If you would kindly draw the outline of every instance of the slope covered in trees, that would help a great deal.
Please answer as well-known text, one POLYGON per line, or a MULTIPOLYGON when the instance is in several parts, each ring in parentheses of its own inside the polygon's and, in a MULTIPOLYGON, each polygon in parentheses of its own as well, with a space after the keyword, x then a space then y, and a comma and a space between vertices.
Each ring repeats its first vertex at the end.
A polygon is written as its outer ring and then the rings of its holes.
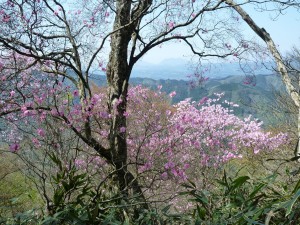
MULTIPOLYGON (((154 79, 142 77, 132 77, 129 82, 131 86, 142 85, 156 91, 158 86, 162 86, 161 90, 167 94, 175 91, 176 95, 171 99, 173 104, 191 97, 192 101, 198 101, 204 97, 213 97, 214 93, 224 93, 224 99, 239 104, 239 108, 234 110, 234 114, 240 117, 245 117, 250 115, 261 120, 266 124, 271 125, 276 125, 276 118, 272 117, 272 107, 266 107, 266 104, 272 103, 276 103, 277 94, 278 92, 285 93, 284 86, 279 77, 275 75, 257 75, 253 77, 254 81, 250 84, 246 84, 245 81, 246 77, 242 75, 237 76, 227 76, 219 78, 209 78, 200 85, 192 87, 190 80, 162 79, 154 79)), ((105 76, 91 75, 91 80, 98 86, 106 86, 105 76)))

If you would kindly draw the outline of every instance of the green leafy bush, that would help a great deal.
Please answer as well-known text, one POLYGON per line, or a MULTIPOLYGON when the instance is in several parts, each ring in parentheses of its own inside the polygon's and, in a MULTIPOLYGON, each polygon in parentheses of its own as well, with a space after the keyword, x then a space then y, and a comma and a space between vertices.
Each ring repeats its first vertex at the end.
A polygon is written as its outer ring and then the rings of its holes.
POLYGON ((300 224, 300 211, 299 213, 300 203, 299 199, 300 193, 300 181, 291 189, 284 185, 279 187, 274 185, 274 184, 278 175, 274 174, 263 179, 258 179, 254 180, 247 176, 228 177, 225 171, 222 179, 216 181, 216 190, 199 190, 193 182, 186 184, 187 191, 181 194, 191 197, 190 201, 195 202, 195 207, 192 216, 196 224, 251 224, 300 224))

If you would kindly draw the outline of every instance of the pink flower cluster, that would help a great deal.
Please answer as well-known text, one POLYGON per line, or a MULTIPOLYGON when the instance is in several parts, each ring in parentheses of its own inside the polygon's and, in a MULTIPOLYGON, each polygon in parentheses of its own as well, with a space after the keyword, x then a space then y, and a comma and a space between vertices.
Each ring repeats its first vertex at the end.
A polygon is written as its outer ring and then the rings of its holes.
MULTIPOLYGON (((184 181, 188 176, 189 171, 203 165, 217 167, 230 159, 242 157, 242 149, 247 148, 252 150, 255 154, 263 150, 272 150, 285 143, 287 137, 283 134, 274 135, 263 131, 259 122, 250 118, 240 119, 234 115, 232 111, 220 104, 222 94, 216 94, 216 99, 203 98, 198 102, 192 102, 189 98, 175 105, 168 105, 169 97, 161 92, 161 87, 155 92, 141 86, 135 86, 128 91, 128 109, 123 115, 127 120, 127 127, 122 126, 117 129, 122 137, 127 138, 128 150, 128 163, 136 165, 136 174, 150 173, 154 168, 163 179, 174 178, 184 181)), ((10 76, 7 62, 1 62, 1 79, 5 81, 5 85, 1 86, 0 93, 4 100, 1 101, 1 113, 13 112, 4 117, 11 123, 18 123, 21 119, 24 123, 32 124, 33 118, 36 131, 31 139, 33 144, 39 149, 44 138, 47 138, 46 131, 43 127, 43 122, 47 116, 62 119, 61 130, 73 129, 77 132, 84 132, 85 123, 89 122, 92 137, 104 146, 108 144, 109 126, 111 116, 108 112, 105 93, 96 93, 83 100, 79 90, 73 90, 68 86, 49 78, 43 80, 43 74, 36 75, 37 68, 21 73, 18 78, 10 76), (11 89, 18 86, 18 90, 11 89)), ((10 150, 15 152, 21 148, 19 143, 11 139, 10 150)), ((235 104, 226 101, 222 102, 231 107, 238 107, 235 104)), ((79 160, 76 164, 81 168, 84 163, 79 160)), ((173 98, 177 92, 171 92, 168 96, 173 98)), ((26 65, 26 59, 20 57, 20 61, 26 65)), ((114 106, 115 108, 123 101, 119 100, 114 106)))
MULTIPOLYGON (((147 89, 138 86, 131 89, 129 93, 129 99, 128 109, 130 117, 128 119, 128 139, 130 160, 138 159, 136 163, 140 165, 139 173, 159 169, 164 178, 168 176, 175 177, 179 179, 186 179, 189 169, 194 169, 202 165, 218 167, 230 159, 242 157, 242 150, 246 148, 252 150, 256 155, 259 151, 268 150, 273 150, 285 143, 287 139, 286 135, 281 133, 276 135, 263 131, 261 127, 262 123, 248 117, 243 120, 234 115, 232 111, 220 104, 222 94, 218 94, 216 99, 203 98, 198 102, 192 102, 188 99, 177 104, 171 107, 163 106, 164 98, 164 94, 160 93, 154 93, 147 89)), ((239 107, 231 102, 224 101, 223 103, 231 107, 239 107)))

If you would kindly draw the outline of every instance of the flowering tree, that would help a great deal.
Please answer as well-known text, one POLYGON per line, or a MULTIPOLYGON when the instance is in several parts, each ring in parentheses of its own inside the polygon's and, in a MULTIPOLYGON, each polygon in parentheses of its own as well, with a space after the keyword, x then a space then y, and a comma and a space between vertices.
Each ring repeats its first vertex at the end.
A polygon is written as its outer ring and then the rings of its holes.
MULTIPOLYGON (((242 157, 241 148, 251 148, 256 154, 261 150, 271 150, 286 142, 286 137, 280 134, 271 138, 270 133, 265 133, 260 129, 261 124, 248 118, 243 121, 232 114, 230 110, 220 105, 221 95, 217 95, 216 99, 204 98, 198 103, 187 100, 172 106, 168 104, 168 98, 172 98, 177 93, 171 92, 167 98, 159 86, 156 93, 139 86, 129 89, 127 96, 128 107, 124 115, 127 120, 127 126, 121 127, 118 132, 126 141, 128 145, 128 157, 126 163, 137 185, 135 191, 142 194, 145 201, 154 201, 153 196, 160 195, 158 187, 164 188, 164 198, 173 198, 176 193, 174 188, 179 189, 178 185, 186 180, 198 176, 193 172, 204 166, 210 166, 219 167, 225 162, 233 158, 242 157)), ((89 102, 80 103, 80 96, 77 90, 72 90, 69 86, 65 86, 54 76, 52 80, 45 74, 41 72, 42 68, 32 65, 28 71, 27 66, 31 62, 30 58, 12 54, 13 62, 19 62, 12 65, 11 60, 3 61, 2 78, 6 85, 1 87, 1 96, 5 97, 1 107, 2 120, 9 128, 4 137, 10 147, 10 151, 19 154, 23 160, 39 178, 43 182, 36 185, 44 196, 49 212, 51 209, 52 193, 48 193, 45 186, 52 179, 50 174, 57 170, 45 165, 47 156, 51 156, 53 152, 68 166, 71 159, 76 167, 105 181, 110 175, 109 168, 114 167, 113 163, 106 158, 93 154, 93 147, 87 144, 82 136, 86 120, 89 119, 90 128, 95 141, 104 146, 109 146, 109 131, 112 115, 108 113, 107 98, 103 90, 92 89, 93 95, 89 102), (17 67, 21 74, 22 79, 18 79, 12 68, 17 67)), ((222 102, 229 107, 237 107, 232 102, 222 102)))
MULTIPOLYGON (((233 112, 237 105, 222 99, 223 94, 217 94, 215 99, 204 98, 197 102, 193 102, 189 99, 174 105, 168 104, 168 99, 159 86, 155 92, 141 86, 137 86, 129 89, 127 100, 128 106, 126 114, 127 122, 128 164, 130 169, 139 181, 148 202, 175 197, 181 189, 180 185, 188 179, 201 184, 201 172, 203 167, 211 167, 220 168, 230 159, 243 157, 243 153, 248 150, 256 154, 262 151, 271 151, 286 143, 287 139, 286 135, 281 133, 276 135, 263 131, 261 127, 262 123, 250 117, 242 119, 235 116, 233 112)), ((180 205, 177 200, 183 201, 176 197, 173 201, 180 210, 180 205)), ((172 97, 177 93, 171 92, 168 97, 172 97)), ((125 133, 125 128, 119 130, 125 133)))
MULTIPOLYGON (((130 189, 142 196, 143 192, 138 180, 128 166, 134 153, 130 151, 134 140, 129 132, 128 126, 139 121, 129 122, 127 104, 131 94, 128 90, 128 83, 132 69, 136 62, 150 50, 170 41, 180 41, 188 45, 193 53, 201 58, 208 57, 237 57, 250 49, 247 41, 237 29, 238 19, 236 13, 222 1, 213 1, 201 2, 194 0, 129 1, 125 0, 111 1, 75 1, 43 0, 1 0, 0 5, 0 37, 1 59, 0 63, 1 79, 5 85, 1 87, 1 115, 10 125, 11 136, 7 135, 11 151, 18 151, 20 147, 20 140, 16 139, 14 133, 19 128, 26 130, 26 124, 37 124, 44 121, 49 115, 64 124, 64 129, 69 129, 86 145, 115 168, 119 187, 126 200, 130 189), (106 98, 104 94, 94 94, 91 89, 90 74, 99 68, 106 73, 108 86, 106 98), (21 127, 14 125, 23 118, 28 118, 21 127), (109 50, 109 58, 105 56, 109 50)), ((202 137, 206 142, 199 142, 196 137, 190 137, 191 131, 199 128, 176 125, 180 120, 188 119, 186 126, 194 124, 192 115, 180 115, 170 118, 171 112, 159 125, 143 120, 149 129, 143 131, 145 140, 139 138, 138 152, 145 152, 147 148, 153 149, 156 142, 154 138, 159 132, 161 127, 167 126, 163 131, 166 135, 160 135, 159 148, 162 152, 168 149, 170 156, 179 153, 184 145, 197 145, 218 151, 212 146, 217 143, 212 137, 202 137), (174 132, 176 141, 167 139, 169 130, 174 132), (182 147, 173 149, 175 143, 182 147)), ((180 163, 170 159, 165 167, 174 174, 184 178, 185 159, 180 163)), ((232 142, 223 143, 223 154, 217 156, 217 163, 236 155, 227 149, 235 149, 236 142, 243 141, 238 138, 232 142)), ((139 154, 135 163, 142 161, 137 171, 146 171, 155 164, 153 160, 156 156, 140 159, 139 154)), ((197 110, 193 104, 186 102, 178 106, 179 111, 197 110)), ((198 156, 208 163, 212 163, 208 152, 203 152, 198 156)), ((44 128, 37 126, 36 133, 40 138, 46 136, 44 128)), ((36 137, 32 141, 37 147, 40 143, 36 137)), ((226 135, 220 131, 216 135, 226 135)), ((221 114, 227 114, 219 108, 221 114)), ((244 145, 251 145, 248 140, 244 145)), ((198 123, 209 123, 202 120, 198 123)), ((234 132, 238 132, 237 124, 234 132)), ((203 132, 208 130, 197 130, 203 132)), ((153 120, 156 114, 152 115, 153 120)))
POLYGON ((221 98, 222 94, 217 94, 215 99, 204 98, 198 102, 191 102, 189 98, 171 107, 159 106, 157 100, 164 94, 160 93, 151 93, 148 89, 138 86, 129 90, 128 102, 129 106, 127 115, 128 119, 128 142, 130 146, 130 161, 134 159, 140 161, 133 164, 140 165, 136 173, 147 170, 155 167, 155 161, 164 159, 163 168, 161 169, 163 177, 168 170, 173 176, 178 177, 184 180, 186 177, 184 170, 188 168, 194 163, 194 168, 198 165, 208 165, 217 167, 230 159, 243 156, 241 149, 246 148, 251 148, 256 155, 261 150, 271 150, 276 148, 286 141, 286 136, 282 134, 272 137, 270 133, 264 133, 260 127, 262 123, 255 120, 251 120, 251 116, 243 120, 236 117, 230 107, 237 107, 239 106, 225 100, 221 102, 221 98), (138 113, 133 112, 135 109, 140 107, 145 109, 140 109, 138 113), (227 107, 222 106, 220 103, 227 105, 227 107), (153 101, 153 94, 155 97, 153 101))

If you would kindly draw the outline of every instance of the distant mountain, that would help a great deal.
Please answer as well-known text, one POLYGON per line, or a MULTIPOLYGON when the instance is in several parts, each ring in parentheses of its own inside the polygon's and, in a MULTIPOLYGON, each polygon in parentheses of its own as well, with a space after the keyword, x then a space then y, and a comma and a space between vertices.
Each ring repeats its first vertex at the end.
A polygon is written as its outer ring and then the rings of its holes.
MULTIPOLYGON (((141 61, 137 62, 133 69, 131 76, 133 78, 148 78, 156 80, 164 79, 187 80, 189 79, 189 76, 195 73, 196 64, 186 60, 176 58, 174 59, 167 59, 157 64, 141 61)), ((229 76, 242 76, 252 74, 257 74, 266 75, 272 73, 272 71, 264 66, 260 66, 253 63, 246 65, 241 65, 238 63, 234 62, 232 63, 220 63, 204 64, 200 67, 198 72, 205 71, 204 74, 205 77, 216 78, 223 78, 229 76)), ((95 74, 99 74, 104 75, 103 71, 96 71, 95 74)))
MULTIPOLYGON (((167 59, 157 64, 153 64, 146 62, 141 61, 136 64, 133 69, 132 73, 132 77, 139 77, 155 79, 167 79, 188 80, 188 76, 195 72, 195 65, 190 62, 186 60, 180 59, 167 59)), ((200 70, 205 71, 204 76, 215 78, 220 78, 229 76, 242 75, 251 73, 255 72, 255 74, 262 74, 266 75, 272 72, 264 67, 256 66, 254 63, 246 65, 241 65, 238 63, 215 63, 213 64, 203 64, 200 70)))
MULTIPOLYGON (((224 100, 231 101, 240 105, 240 107, 234 110, 236 115, 243 117, 247 116, 250 114, 264 121, 268 119, 270 113, 265 110, 262 110, 262 105, 265 109, 271 102, 274 102, 274 90, 278 90, 285 91, 284 87, 280 78, 275 75, 270 75, 270 71, 266 69, 260 69, 261 74, 252 77, 254 83, 248 84, 244 84, 245 78, 238 64, 214 64, 210 69, 209 79, 204 83, 194 88, 189 85, 189 81, 186 74, 191 73, 189 69, 188 65, 185 61, 171 59, 173 60, 166 60, 159 64, 141 63, 136 66, 130 79, 130 85, 137 85, 141 84, 154 90, 156 90, 158 85, 162 85, 162 91, 168 94, 176 90, 176 95, 172 100, 174 104, 189 97, 194 101, 198 101, 205 96, 212 97, 214 93, 225 92, 224 100)), ((102 86, 106 85, 106 78, 104 75, 92 74, 90 79, 96 84, 102 86)))
MULTIPOLYGON (((198 101, 205 96, 209 97, 213 97, 215 93, 225 93, 223 99, 240 105, 240 107, 235 109, 235 113, 239 116, 244 117, 252 114, 253 116, 265 121, 267 119, 266 111, 261 110, 271 102, 274 101, 274 90, 280 90, 284 91, 284 87, 279 77, 275 75, 258 75, 253 78, 255 81, 250 84, 244 84, 245 76, 235 75, 237 76, 230 76, 218 78, 211 78, 199 86, 192 88, 189 84, 188 80, 168 79, 156 79, 136 77, 132 77, 130 80, 130 85, 142 85, 150 88, 156 90, 159 85, 162 85, 162 91, 168 94, 175 90, 177 94, 172 99, 173 103, 176 103, 190 97, 194 101, 198 101)), ((97 79, 92 80, 98 85, 106 85, 106 80, 104 76, 97 75, 97 79)))

